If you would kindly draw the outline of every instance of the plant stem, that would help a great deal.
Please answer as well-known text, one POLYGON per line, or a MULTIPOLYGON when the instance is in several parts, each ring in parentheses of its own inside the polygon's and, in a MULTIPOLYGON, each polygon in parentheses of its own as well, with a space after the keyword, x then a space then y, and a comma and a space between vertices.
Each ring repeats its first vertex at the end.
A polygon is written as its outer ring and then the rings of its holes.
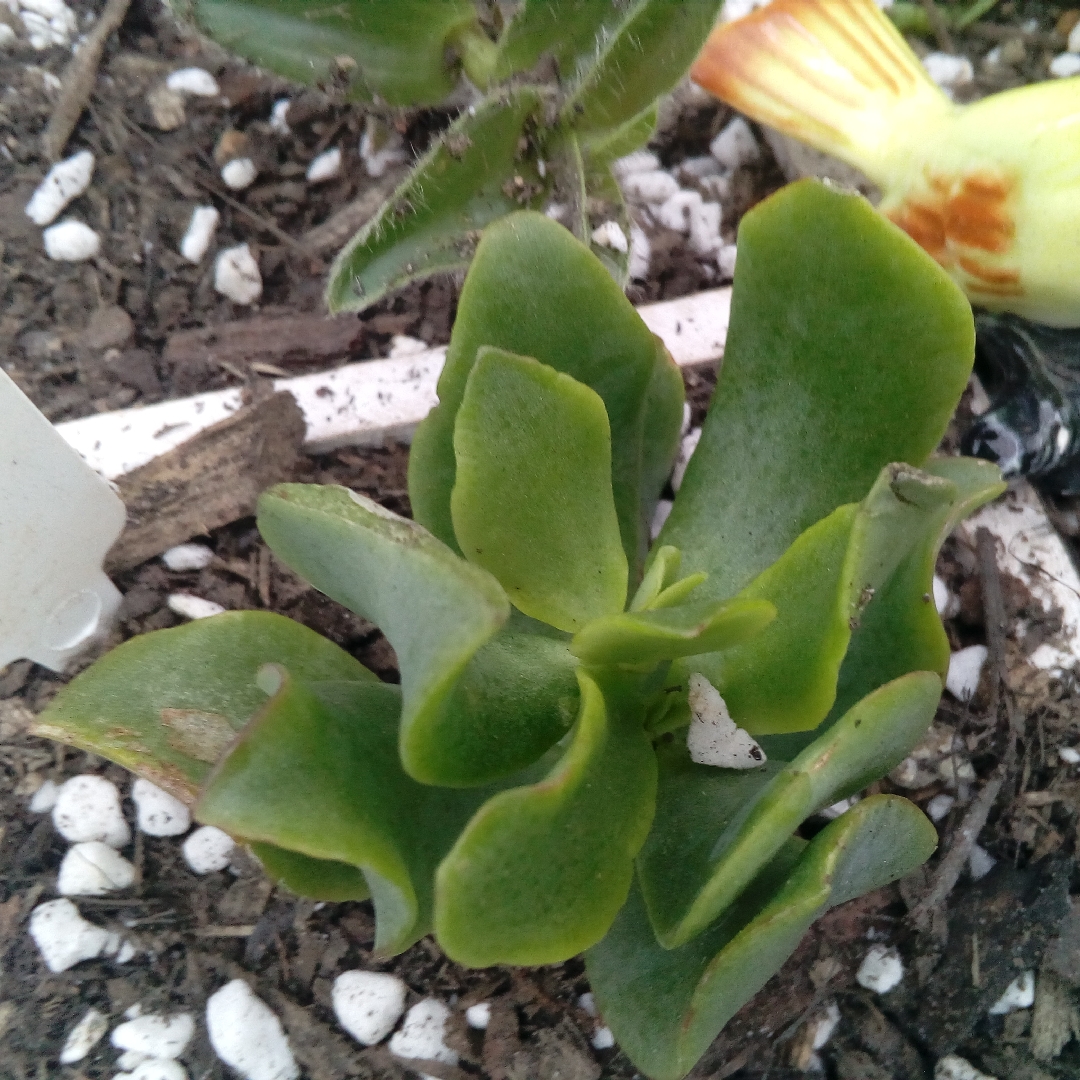
POLYGON ((489 87, 496 65, 498 54, 498 46, 488 36, 477 21, 465 26, 451 37, 450 44, 458 51, 466 76, 480 89, 486 91, 489 87))

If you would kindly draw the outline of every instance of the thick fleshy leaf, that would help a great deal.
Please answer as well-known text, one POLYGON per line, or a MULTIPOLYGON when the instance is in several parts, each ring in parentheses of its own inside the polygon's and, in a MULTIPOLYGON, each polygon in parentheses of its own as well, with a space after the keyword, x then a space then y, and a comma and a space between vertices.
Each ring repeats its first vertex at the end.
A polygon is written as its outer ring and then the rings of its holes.
POLYGON ((607 701, 594 679, 579 670, 582 708, 563 757, 542 782, 497 794, 476 814, 437 871, 435 933, 449 957, 474 967, 497 964, 542 964, 562 961, 601 939, 624 901, 633 875, 633 860, 650 827, 655 796, 656 762, 639 707, 628 694, 624 701, 616 685, 607 701))
POLYGON ((252 842, 249 846, 269 876, 279 881, 296 894, 314 900, 333 902, 341 902, 369 899, 371 894, 362 871, 358 867, 334 860, 317 859, 263 842, 252 842))
POLYGON ((669 0, 634 0, 618 27, 612 29, 597 51, 594 62, 585 70, 562 110, 564 123, 582 133, 606 133, 639 115, 680 81, 709 34, 721 5, 721 0, 681 0, 676 5, 669 0))
POLYGON ((406 772, 422 782, 439 783, 444 773, 458 773, 464 766, 456 760, 444 763, 436 735, 445 701, 478 649, 492 639, 511 611, 501 587, 487 572, 462 560, 423 528, 342 487, 288 484, 275 486, 259 498, 258 527, 276 555, 317 588, 380 627, 395 650, 401 673, 403 701, 400 748, 406 772))
MULTIPOLYGON (((433 903, 432 884, 436 865, 488 792, 481 789, 457 791, 418 784, 402 771, 397 751, 397 731, 402 699, 397 687, 377 682, 330 682, 303 684, 278 667, 281 687, 242 733, 236 745, 208 778, 195 811, 199 820, 241 837, 334 865, 319 890, 340 886, 344 864, 362 870, 376 907, 376 949, 385 953, 401 951, 429 930, 433 903)), ((288 879, 300 886, 304 882, 295 865, 288 879)))
POLYGON ((610 428, 602 399, 590 388, 538 361, 482 346, 469 378, 455 427, 456 482, 450 503, 456 537, 466 558, 493 574, 521 612, 565 631, 576 631, 593 619, 621 610, 626 602, 627 570, 612 493, 610 428))
POLYGON ((309 86, 329 83, 340 77, 347 80, 352 96, 369 99, 376 94, 392 105, 434 105, 446 98, 458 82, 459 70, 448 48, 455 34, 476 23, 475 0, 392 0, 344 0, 340 3, 320 5, 301 0, 183 0, 181 11, 190 10, 201 29, 222 46, 262 67, 309 86), (352 69, 339 63, 342 56, 355 63, 352 69))
POLYGON ((392 290, 420 278, 468 267, 481 230, 492 222, 524 207, 540 206, 550 185, 538 171, 534 152, 520 149, 530 123, 544 105, 541 91, 531 87, 517 87, 468 110, 443 134, 393 195, 338 255, 331 269, 326 299, 331 312, 365 309, 392 290))
POLYGON ((972 368, 974 336, 970 307, 956 285, 912 240, 874 211, 865 200, 806 180, 786 187, 747 214, 740 225, 739 265, 723 367, 702 436, 660 540, 683 550, 684 571, 708 570, 710 596, 731 597, 782 554, 803 531, 842 504, 861 500, 887 462, 922 463, 938 443, 972 368))
POLYGON ((265 663, 287 664, 298 676, 312 681, 347 680, 377 682, 376 677, 345 651, 313 631, 278 614, 251 612, 230 612, 177 627, 135 637, 110 652, 64 687, 37 719, 36 733, 109 758, 191 804, 212 765, 224 755, 236 735, 268 697, 256 684, 256 674, 265 663))
POLYGON ((820 832, 799 856, 797 840, 775 857, 735 905, 691 942, 675 950, 666 950, 657 943, 640 892, 635 889, 606 937, 586 955, 587 974, 600 1007, 619 1044, 639 1069, 653 1080, 678 1080, 692 1068, 724 1025, 780 968, 816 917, 833 906, 894 881, 923 863, 937 846, 936 830, 913 804, 894 796, 875 796, 860 803, 820 832))
POLYGON ((420 426, 414 439, 409 466, 409 490, 415 517, 448 545, 456 546, 449 505, 456 472, 452 434, 466 383, 480 347, 487 345, 534 358, 594 389, 603 399, 612 434, 612 487, 623 543, 635 582, 640 558, 647 545, 648 531, 641 512, 644 487, 651 488, 659 469, 654 458, 665 453, 672 440, 666 428, 675 418, 668 399, 675 393, 669 385, 663 409, 657 409, 648 424, 649 442, 645 441, 648 393, 655 377, 658 363, 655 339, 608 273, 592 254, 561 227, 540 214, 522 212, 487 228, 465 283, 438 392, 440 403, 420 426))
POLYGON ((639 532, 642 544, 637 562, 643 565, 657 502, 666 486, 681 443, 681 428, 686 394, 682 373, 659 337, 654 335, 655 352, 652 376, 646 392, 641 465, 640 520, 642 524, 639 532))
POLYGON ((885 685, 855 705, 838 723, 761 786, 761 778, 770 776, 770 768, 745 775, 694 765, 677 753, 665 754, 655 825, 639 859, 639 875, 645 900, 660 943, 675 949, 702 931, 735 900, 810 814, 857 791, 895 766, 923 736, 933 717, 941 691, 941 679, 933 672, 914 672, 885 685), (702 838, 681 849, 682 830, 694 818, 713 841, 709 844, 702 838))
POLYGON ((872 691, 910 670, 936 671, 944 678, 948 665, 951 647, 931 598, 933 574, 939 547, 960 520, 999 494, 1004 487, 996 467, 976 459, 947 457, 933 458, 924 465, 924 471, 955 484, 956 499, 935 512, 933 526, 923 532, 920 540, 901 562, 889 579, 860 614, 839 674, 836 699, 828 717, 817 730, 762 737, 760 741, 768 756, 788 761, 821 735, 856 702, 872 691))
POLYGON ((575 635, 569 649, 585 662, 591 664, 653 665, 661 661, 725 649, 757 634, 775 618, 776 609, 769 601, 737 599, 729 602, 717 601, 688 602, 671 607, 621 613, 596 619, 575 635))

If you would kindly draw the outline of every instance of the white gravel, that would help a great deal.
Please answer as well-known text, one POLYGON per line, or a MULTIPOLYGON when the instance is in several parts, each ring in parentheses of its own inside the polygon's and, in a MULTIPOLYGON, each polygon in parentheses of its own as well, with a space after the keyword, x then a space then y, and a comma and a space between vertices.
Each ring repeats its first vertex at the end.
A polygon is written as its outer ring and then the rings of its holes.
POLYGON ((83 150, 54 165, 34 192, 24 212, 36 225, 43 226, 51 224, 65 207, 88 188, 92 178, 95 162, 94 155, 88 150, 83 150))
POLYGON ((332 991, 333 1009, 342 1028, 363 1045, 374 1045, 388 1036, 404 1012, 406 996, 406 987, 403 981, 394 975, 360 970, 345 971, 335 979, 332 991))
POLYGON ((997 859, 976 843, 972 848, 968 861, 969 872, 973 880, 977 881, 986 876, 997 863, 997 859))
POLYGON ((219 86, 214 76, 204 69, 197 67, 189 67, 174 71, 167 77, 165 85, 171 90, 179 93, 193 96, 214 97, 220 94, 219 86))
POLYGON ((67 780, 60 788, 52 812, 53 823, 62 837, 72 843, 77 843, 98 840, 118 849, 128 845, 132 834, 122 812, 119 792, 114 784, 102 777, 92 774, 83 774, 67 780))
POLYGON ((1080 74, 1080 54, 1072 52, 1065 52, 1054 57, 1049 64, 1049 72, 1053 77, 1062 78, 1069 78, 1080 74))
POLYGON ((689 690, 688 701, 692 716, 687 737, 687 744, 691 758, 696 763, 731 769, 752 769, 763 765, 767 761, 765 753, 750 735, 734 723, 720 694, 704 676, 693 672, 689 678, 689 690))
POLYGON ((945 818, 954 806, 956 801, 954 797, 945 793, 942 793, 933 797, 927 805, 926 812, 930 819, 936 823, 945 818))
POLYGON ((66 853, 58 870, 57 891, 62 896, 99 896, 127 888, 134 882, 135 874, 134 866, 111 847, 98 840, 73 844, 66 853))
POLYGON ((947 91, 970 85, 974 80, 974 70, 971 61, 964 57, 942 52, 932 52, 923 58, 923 65, 932 80, 947 91))
POLYGON ((166 550, 161 557, 162 561, 169 570, 179 572, 205 569, 213 561, 214 553, 208 546, 198 543, 185 543, 166 550))
POLYGON ((946 681, 946 689, 961 702, 970 701, 977 690, 988 653, 987 647, 983 645, 972 645, 951 654, 946 681))
MULTIPOLYGON (((180 254, 188 261, 194 264, 200 263, 208 250, 220 219, 220 212, 212 206, 201 206, 194 209, 187 229, 180 245, 180 254)), ((182 547, 202 545, 179 545, 182 547)))
POLYGON ((879 944, 871 947, 864 958, 856 974, 856 981, 865 988, 880 995, 888 993, 902 981, 904 974, 904 969, 902 961, 897 950, 879 944))
POLYGON ((1073 747, 1062 747, 1057 750, 1059 758, 1067 764, 1072 765, 1080 764, 1080 750, 1073 747))
POLYGON ((679 451, 674 464, 671 479, 671 484, 674 491, 678 492, 681 487, 689 463, 700 441, 702 430, 700 426, 688 432, 681 440, 679 451))
POLYGON ((341 172, 342 162, 342 154, 340 148, 333 147, 316 156, 310 163, 306 172, 306 178, 308 182, 313 184, 325 182, 334 178, 341 172))
POLYGON ((612 1048, 615 1044, 615 1039, 612 1030, 606 1026, 600 1026, 593 1034, 590 1041, 594 1049, 601 1051, 612 1048))
POLYGON ((195 620, 214 616, 220 614, 226 610, 222 605, 204 598, 184 593, 175 593, 168 596, 167 605, 173 612, 187 619, 195 620))
POLYGON ((74 219, 67 219, 46 229, 43 234, 44 249, 49 258, 55 261, 79 262, 92 258, 100 252, 101 242, 100 237, 93 229, 81 222, 74 219))
POLYGON ((628 274, 631 279, 645 279, 648 275, 651 259, 651 243, 647 235, 641 227, 632 223, 630 233, 630 248, 628 266, 628 274))
POLYGON ((465 1015, 466 1023, 471 1028, 475 1030, 486 1030, 490 1022, 491 1014, 491 1005, 487 1002, 482 1002, 466 1008, 465 1015))
POLYGON ((389 1043, 389 1050, 399 1057, 407 1059, 424 1059, 456 1066, 459 1054, 445 1044, 445 1026, 451 1015, 447 1005, 437 999, 427 998, 411 1007, 400 1030, 394 1034, 389 1043))
POLYGON ((1031 1008, 1034 1002, 1035 992, 1035 971, 1026 971, 1013 980, 1000 997, 989 1009, 989 1015, 1004 1015, 1011 1012, 1031 1008))
POLYGON ((129 1020, 115 1028, 110 1037, 111 1044, 120 1050, 143 1054, 150 1058, 169 1059, 177 1058, 184 1052, 194 1033, 195 1023, 193 1014, 184 1012, 170 1015, 154 1014, 144 1014, 129 1020))
POLYGON ((194 831, 182 844, 182 854, 189 867, 197 874, 205 874, 223 870, 229 865, 235 846, 233 838, 223 831, 213 826, 202 826, 194 831))
POLYGON ((251 252, 247 243, 220 251, 215 262, 214 285, 216 291, 239 304, 246 305, 253 304, 262 294, 262 282, 258 264, 251 252))
POLYGON ((145 779, 137 778, 132 785, 131 795, 137 809, 137 826, 146 835, 161 837, 177 836, 187 832, 191 825, 191 815, 187 807, 176 798, 145 779))
POLYGON ((237 979, 227 983, 207 1000, 206 1016, 210 1042, 218 1057, 248 1080, 297 1080, 300 1073, 279 1020, 270 1008, 256 996, 245 981, 237 979))
MULTIPOLYGON (((130 1080, 188 1080, 188 1074, 185 1068, 176 1060, 153 1058, 140 1063, 129 1075, 130 1080)), ((113 1080, 123 1080, 123 1073, 120 1077, 114 1076, 113 1080)))
POLYGON ((220 170, 221 177, 226 186, 233 190, 244 190, 252 184, 258 175, 258 170, 252 159, 244 157, 228 161, 220 170))
POLYGON ((54 781, 50 779, 44 781, 31 798, 28 808, 31 813, 46 813, 51 811, 55 805, 59 791, 59 785, 54 781))
POLYGON ((761 151, 756 139, 747 121, 741 117, 736 117, 727 124, 709 145, 710 153, 722 168, 732 172, 760 158, 761 151))
POLYGON ((279 134, 288 134, 291 130, 287 121, 287 116, 291 103, 289 99, 284 98, 276 101, 272 107, 269 122, 270 129, 279 134))
POLYGON ((619 223, 613 220, 604 222, 594 230, 591 235, 592 242, 597 245, 609 248, 623 254, 629 253, 629 242, 619 223))
POLYGON ((96 1009, 91 1008, 70 1031, 59 1056, 59 1060, 62 1065, 73 1064, 84 1059, 93 1047, 98 1043, 108 1030, 108 1019, 96 1009))
POLYGON ((998 1079, 980 1071, 964 1058, 954 1054, 950 1054, 938 1060, 935 1066, 934 1080, 996 1080, 998 1079))
POLYGON ((29 932, 50 971, 57 973, 67 970, 82 961, 95 958, 116 944, 115 936, 83 919, 75 905, 68 899, 57 899, 40 904, 32 911, 29 922, 29 932))

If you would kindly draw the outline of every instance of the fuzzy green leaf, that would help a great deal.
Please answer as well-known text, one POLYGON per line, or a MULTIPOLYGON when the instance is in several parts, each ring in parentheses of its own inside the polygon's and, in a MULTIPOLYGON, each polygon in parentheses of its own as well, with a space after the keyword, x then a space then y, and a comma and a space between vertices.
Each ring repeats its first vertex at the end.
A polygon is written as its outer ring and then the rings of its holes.
POLYGON ((893 768, 921 738, 931 722, 941 691, 941 679, 932 672, 914 672, 891 682, 856 704, 842 719, 755 792, 754 788, 771 770, 756 771, 748 776, 732 776, 731 771, 692 765, 676 754, 665 755, 655 826, 639 859, 639 874, 646 903, 660 942, 670 949, 683 945, 707 926, 732 903, 810 814, 855 792, 893 768), (682 850, 683 831, 693 819, 712 839, 711 845, 700 839, 682 850))
POLYGON ((521 208, 541 205, 549 185, 539 173, 533 153, 522 153, 520 143, 542 104, 542 92, 530 87, 520 87, 488 99, 466 112, 440 137, 387 202, 340 252, 331 269, 326 298, 331 312, 365 309, 390 291, 418 279, 467 267, 483 227, 521 208))
MULTIPOLYGON (((466 563, 416 523, 400 517, 346 488, 290 484, 273 487, 258 500, 258 527, 276 555, 321 591, 379 626, 395 650, 401 673, 403 701, 400 747, 405 770, 421 782, 437 783, 468 768, 469 759, 444 761, 443 743, 437 738, 445 702, 477 650, 491 639, 509 616, 509 604, 497 581, 480 568, 466 563)), ((492 735, 476 730, 476 755, 482 754, 492 735)))
POLYGON ((202 30, 222 46, 260 66, 310 86, 333 82, 336 75, 346 79, 352 96, 370 99, 375 95, 394 105, 436 105, 446 98, 458 82, 459 70, 447 48, 454 34, 477 21, 474 0, 391 0, 346 0, 333 4, 312 4, 304 0, 182 0, 180 11, 189 10, 202 30), (337 60, 342 56, 356 62, 353 70, 342 69, 337 60))
POLYGON ((692 1068, 724 1025, 762 987, 792 953, 812 921, 830 907, 880 887, 910 872, 927 859, 937 845, 936 831, 922 813, 908 801, 892 796, 875 796, 865 800, 823 829, 798 857, 798 841, 788 844, 761 873, 739 901, 695 939, 675 950, 666 950, 656 942, 640 892, 635 889, 606 937, 586 955, 587 974, 600 1008, 621 1047, 651 1080, 679 1080, 692 1068))
POLYGON ((415 517, 448 545, 456 546, 450 504, 456 469, 452 435, 466 383, 480 348, 487 345, 534 358, 592 388, 603 398, 612 434, 612 487, 623 543, 635 583, 649 536, 642 503, 656 498, 656 477, 671 465, 670 449, 677 442, 681 394, 659 360, 656 341, 614 281, 592 254, 560 226, 539 214, 521 213, 495 223, 486 230, 465 283, 438 392, 440 403, 416 431, 409 462, 409 490, 415 517), (658 379, 664 384, 664 406, 650 407, 647 395, 658 379))
POLYGON ((605 700, 597 683, 580 669, 581 710, 564 755, 546 778, 532 786, 513 789, 493 797, 473 818, 437 871, 435 933, 449 957, 474 967, 496 964, 544 964, 562 961, 601 939, 624 901, 633 875, 633 859, 648 833, 655 798, 656 762, 637 707, 630 702, 605 700))
POLYGON ((483 346, 471 372, 456 423, 454 441, 457 468, 451 506, 456 537, 466 558, 490 572, 500 583, 515 606, 529 616, 566 631, 576 631, 593 619, 622 609, 626 601, 627 571, 611 489, 611 432, 602 400, 589 387, 535 360, 483 346))
POLYGON ((723 367, 701 439, 660 540, 683 550, 684 571, 707 570, 709 596, 730 597, 779 558, 802 532, 841 505, 861 500, 887 462, 920 465, 938 444, 972 368, 974 333, 970 306, 954 282, 912 241, 863 200, 806 180, 783 189, 746 215, 740 226, 739 264, 723 367))
POLYGON ((268 697, 256 684, 256 672, 267 663, 287 664, 300 677, 315 681, 344 679, 377 682, 377 678, 350 655, 315 632, 285 617, 264 612, 230 612, 177 627, 138 636, 117 647, 63 688, 38 718, 35 733, 108 757, 191 805, 210 768, 226 752, 234 737, 268 697))

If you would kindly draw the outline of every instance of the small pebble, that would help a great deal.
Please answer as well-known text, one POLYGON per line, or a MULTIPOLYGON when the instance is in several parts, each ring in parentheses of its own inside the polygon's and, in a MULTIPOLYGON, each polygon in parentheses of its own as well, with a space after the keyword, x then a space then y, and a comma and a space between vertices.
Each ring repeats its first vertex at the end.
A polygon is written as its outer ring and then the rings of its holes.
POLYGON ((14 29, 8 23, 0 22, 0 48, 13 44, 17 39, 17 35, 14 29))
POLYGON ((965 1059, 955 1054, 950 1054, 938 1060, 935 1066, 934 1080, 997 1080, 997 1078, 984 1073, 977 1069, 965 1059))
POLYGON ((38 226, 49 225, 70 202, 86 191, 91 182, 95 163, 94 155, 88 150, 83 150, 54 165, 34 192, 25 209, 26 215, 38 226))
POLYGON ((340 173, 342 164, 342 154, 340 148, 335 147, 325 151, 314 158, 310 163, 306 172, 306 180, 312 184, 324 182, 334 178, 340 173))
POLYGON ((761 152, 756 139, 747 121, 741 117, 737 117, 726 125, 710 144, 709 150, 714 159, 726 170, 733 171, 758 159, 761 152))
POLYGON ((104 929, 83 919, 76 906, 68 899, 56 899, 39 905, 33 909, 29 922, 29 932, 50 971, 57 973, 67 970, 82 961, 99 957, 113 942, 114 936, 104 929))
POLYGON ((395 131, 386 129, 379 124, 367 128, 361 138, 359 145, 359 155, 368 175, 373 178, 378 178, 384 175, 390 166, 408 161, 408 152, 400 135, 395 131))
POLYGON ((1080 54, 1072 52, 1065 52, 1054 57, 1051 61, 1048 68, 1050 75, 1059 78, 1069 78, 1080 74, 1080 54))
POLYGON ((46 253, 50 259, 56 261, 79 262, 92 258, 99 253, 101 245, 100 237, 93 229, 81 222, 73 219, 67 219, 44 230, 43 241, 46 253))
POLYGON ((615 1039, 612 1030, 606 1026, 600 1026, 594 1033, 591 1039, 591 1043, 594 1049, 601 1051, 612 1048, 615 1044, 615 1039))
POLYGON ((698 427, 690 431, 681 441, 679 451, 674 464, 671 479, 671 484, 674 491, 678 492, 682 484, 690 461, 700 441, 702 428, 698 427))
POLYGON ((210 617, 220 614, 226 610, 223 606, 212 601, 189 594, 181 593, 168 595, 167 605, 173 612, 185 618, 193 620, 210 617))
POLYGON ((829 821, 835 820, 844 814, 860 801, 860 796, 856 794, 828 806, 819 811, 817 816, 829 821))
POLYGON ((389 974, 358 970, 343 972, 334 981, 332 992, 332 1004, 337 1019, 346 1032, 364 1045, 374 1045, 382 1041, 393 1030, 404 1011, 407 989, 401 979, 389 974))
POLYGON ((146 100, 156 127, 161 131, 166 132, 176 130, 186 122, 186 113, 182 94, 162 84, 150 91, 146 100))
POLYGON ((55 805, 59 791, 59 786, 52 780, 46 780, 35 792, 29 803, 29 811, 33 813, 45 813, 51 811, 55 805))
POLYGON ((627 197, 636 201, 657 209, 680 190, 678 183, 668 172, 659 169, 651 172, 634 172, 626 175, 622 182, 622 188, 627 197))
POLYGON ((108 845, 96 840, 74 844, 66 853, 58 870, 57 891, 62 896, 100 896, 129 887, 133 883, 135 876, 134 866, 108 845))
POLYGON ((996 864, 997 860, 979 845, 975 844, 972 848, 968 861, 969 865, 969 871, 973 880, 978 881, 987 875, 996 864))
POLYGON ((287 120, 287 116, 291 103, 289 99, 280 99, 273 104, 269 121, 270 129, 279 134, 289 134, 290 130, 287 120))
POLYGON ((989 1009, 989 1015, 1004 1015, 1011 1012, 1030 1008, 1034 1004, 1035 990, 1035 975, 1033 971, 1026 971, 1013 980, 1000 997, 989 1009))
POLYGON ((207 70, 196 67, 190 67, 174 71, 167 78, 165 84, 167 88, 179 93, 194 96, 212 97, 219 96, 220 92, 219 86, 215 78, 207 70))
POLYGON ((939 616, 945 617, 949 617, 951 604, 955 599, 943 579, 936 575, 933 576, 933 595, 935 606, 939 616))
MULTIPOLYGON (((1070 765, 1075 765, 1080 764, 1080 750, 1073 747, 1065 747, 1057 749, 1058 755, 1061 760, 1070 765)), ((33 807, 33 803, 31 803, 31 810, 33 807)))
POLYGON ((244 980, 234 979, 208 998, 206 1009, 207 1027, 211 1044, 220 1059, 248 1080, 296 1080, 301 1075, 277 1016, 251 989, 244 980))
POLYGON ((246 305, 254 303, 262 294, 262 282, 258 264, 251 252, 247 243, 221 251, 215 261, 214 284, 216 291, 239 304, 246 305))
POLYGON ((626 235, 618 222, 609 219, 594 230, 591 235, 592 242, 597 245, 607 247, 625 255, 629 249, 629 245, 626 235))
POLYGON ((253 183, 258 174, 258 170, 251 158, 244 157, 231 159, 221 168, 220 173, 222 180, 230 189, 239 191, 247 188, 253 183))
POLYGON ((180 254, 188 261, 194 264, 200 263, 209 248, 220 219, 220 212, 212 206, 201 206, 194 209, 187 229, 180 245, 180 254))
POLYGON ((182 845, 182 853, 186 862, 193 872, 201 875, 224 870, 229 864, 236 845, 232 837, 223 831, 213 826, 202 826, 190 834, 182 845))
POLYGON ((466 1022, 471 1029, 478 1030, 486 1030, 490 1022, 491 1014, 491 1005, 487 1002, 482 1002, 474 1005, 466 1009, 465 1014, 466 1022))
POLYGON ((856 981, 865 988, 881 995, 888 993, 902 981, 904 974, 904 967, 898 952, 895 948, 887 948, 881 944, 872 946, 864 958, 856 974, 856 981))
POLYGON ((758 743, 745 730, 738 727, 731 718, 721 695, 701 673, 692 673, 689 677, 688 702, 692 717, 687 735, 687 744, 691 759, 696 763, 730 769, 755 769, 766 763, 766 755, 758 743))
POLYGON ((817 1019, 812 1042, 812 1050, 820 1050, 828 1043, 840 1021, 841 1015, 836 1001, 828 1003, 825 1015, 817 1019))
POLYGON ((390 1052, 404 1059, 425 1059, 455 1066, 458 1062, 458 1054, 444 1042, 445 1027, 450 1015, 450 1010, 444 1003, 432 998, 421 1000, 409 1009, 401 1029, 392 1036, 389 1045, 390 1052))
POLYGON ((970 60, 964 57, 941 52, 933 52, 924 57, 922 62, 931 79, 943 88, 949 90, 970 85, 974 80, 974 70, 970 60))
POLYGON ((648 275, 651 259, 651 243, 646 233, 637 224, 632 224, 630 231, 630 248, 628 266, 628 274, 631 279, 644 280, 648 275))
POLYGON ((194 1017, 189 1013, 177 1013, 172 1015, 144 1014, 129 1020, 115 1028, 110 1037, 111 1044, 117 1049, 139 1053, 151 1058, 174 1059, 182 1054, 193 1036, 195 1028, 194 1017))
POLYGON ((211 548, 204 544, 196 543, 185 543, 173 547, 165 551, 161 556, 162 561, 169 570, 177 572, 205 569, 213 561, 214 553, 211 548))
POLYGON ((59 1060, 61 1064, 73 1064, 85 1058, 90 1051, 101 1039, 108 1030, 108 1019, 96 1009, 90 1008, 69 1033, 60 1054, 59 1060))
POLYGON ((614 173, 619 180, 623 180, 631 174, 645 172, 654 172, 660 170, 661 165, 659 157, 651 151, 639 150, 615 161, 612 167, 614 173))
POLYGON ((673 502, 665 499, 661 499, 657 501, 650 526, 650 539, 655 541, 662 530, 665 523, 673 508, 673 502))
POLYGON ((397 359, 421 354, 428 351, 430 347, 426 341, 406 335, 396 334, 391 337, 388 359, 397 359))
POLYGON ((595 1018, 599 1016, 599 1011, 595 1001, 595 995, 591 992, 587 992, 580 995, 577 1002, 578 1006, 589 1016, 595 1018))
POLYGON ((733 244, 725 244, 720 250, 717 256, 717 261, 718 267, 721 277, 725 280, 733 280, 735 274, 737 255, 737 245, 733 244))
POLYGON ((926 812, 930 819, 936 823, 945 818, 950 812, 956 801, 954 797, 948 794, 942 793, 932 798, 927 805, 926 812))
POLYGON ((1067 41, 1067 51, 1076 54, 1080 54, 1080 19, 1073 26, 1069 33, 1067 41))
POLYGON ((157 1058, 151 1058, 138 1065, 130 1074, 131 1080, 188 1080, 188 1074, 185 1068, 178 1062, 174 1060, 157 1058))
POLYGON ((131 834, 122 812, 119 791, 109 780, 93 774, 84 774, 69 779, 60 787, 52 813, 54 825, 62 837, 72 843, 99 840, 114 848, 122 848, 130 842, 131 834))
POLYGON ((137 778, 132 785, 132 798, 137 808, 137 823, 140 830, 147 835, 160 837, 177 836, 187 832, 191 825, 191 815, 187 807, 176 798, 145 779, 137 778))
POLYGON ((973 645, 952 653, 946 678, 946 689, 961 702, 970 701, 977 690, 988 653, 987 647, 983 645, 973 645))

